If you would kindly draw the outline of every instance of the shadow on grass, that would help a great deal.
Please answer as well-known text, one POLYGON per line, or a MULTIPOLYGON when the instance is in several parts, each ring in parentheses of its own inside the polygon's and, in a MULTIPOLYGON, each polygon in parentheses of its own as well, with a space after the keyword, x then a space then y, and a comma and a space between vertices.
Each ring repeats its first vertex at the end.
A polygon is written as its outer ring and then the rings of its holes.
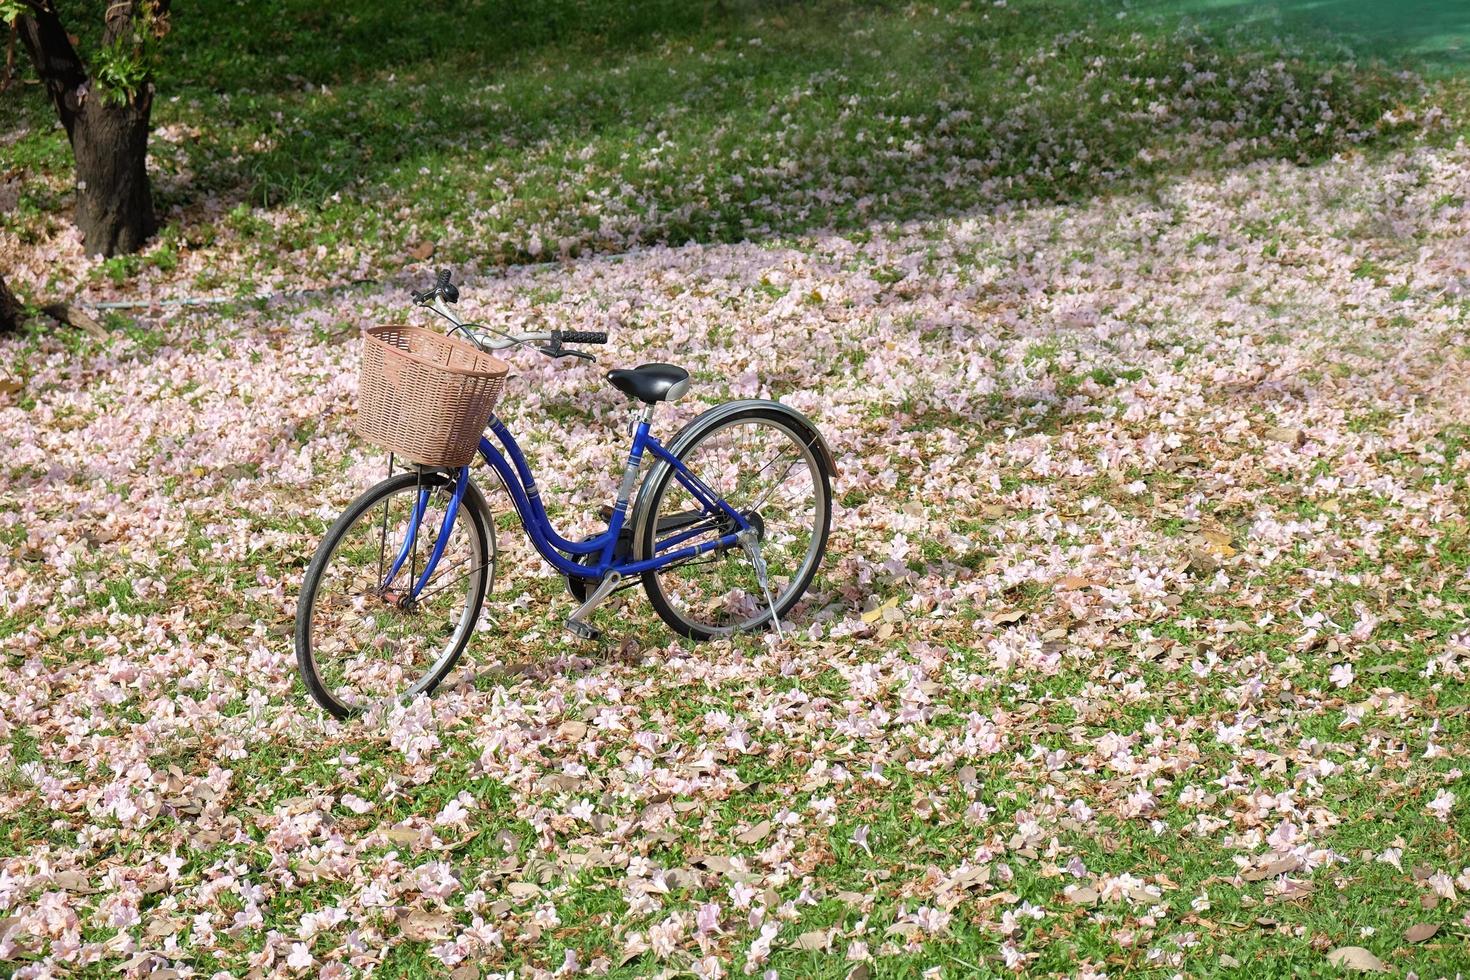
POLYGON ((1332 70, 1339 54, 1320 45, 1285 56, 1270 32, 1232 26, 1241 9, 1205 0, 1138 5, 1116 0, 1032 0, 1007 6, 946 1, 924 9, 828 0, 818 3, 556 0, 309 2, 208 0, 178 14, 157 122, 195 127, 200 135, 155 150, 162 167, 188 176, 159 181, 159 203, 182 211, 211 198, 241 203, 236 231, 280 253, 350 242, 397 250, 415 235, 435 234, 447 256, 497 264, 662 242, 766 240, 823 228, 860 233, 875 222, 971 212, 1014 199, 1082 199, 1119 183, 1213 163, 1276 157, 1308 162, 1377 136, 1383 111, 1414 98, 1418 84, 1379 66, 1332 70), (269 223, 250 215, 250 207, 303 208, 309 219, 269 223))
POLYGON ((1143 8, 1161 16, 1189 16, 1217 22, 1234 22, 1317 40, 1323 45, 1360 58, 1374 57, 1401 63, 1427 75, 1470 75, 1470 4, 1460 0, 1269 0, 1154 0, 1143 8))

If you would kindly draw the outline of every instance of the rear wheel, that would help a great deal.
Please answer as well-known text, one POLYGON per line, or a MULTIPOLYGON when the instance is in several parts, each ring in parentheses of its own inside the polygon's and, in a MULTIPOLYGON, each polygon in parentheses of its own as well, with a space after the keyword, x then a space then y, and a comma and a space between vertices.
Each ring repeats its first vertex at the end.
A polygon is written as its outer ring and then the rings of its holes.
MULTIPOLYGON (((757 532, 774 607, 783 620, 795 608, 812 581, 824 554, 831 521, 831 477, 816 429, 785 412, 757 405, 711 421, 683 442, 677 457, 692 473, 744 516, 757 532)), ((643 582, 652 606, 673 630, 692 639, 705 639, 768 627, 772 611, 745 550, 737 546, 700 555, 644 574, 643 582)), ((704 515, 698 502, 667 465, 655 471, 634 537, 639 559, 734 531, 733 523, 704 515), (661 550, 659 544, 682 536, 682 543, 661 550)))
POLYGON ((412 594, 441 532, 457 474, 408 472, 380 483, 353 501, 327 534, 307 570, 297 608, 295 644, 300 673, 314 701, 339 719, 378 705, 432 691, 452 669, 468 643, 494 575, 496 555, 492 517, 483 498, 473 484, 468 486, 434 572, 417 595, 412 594))

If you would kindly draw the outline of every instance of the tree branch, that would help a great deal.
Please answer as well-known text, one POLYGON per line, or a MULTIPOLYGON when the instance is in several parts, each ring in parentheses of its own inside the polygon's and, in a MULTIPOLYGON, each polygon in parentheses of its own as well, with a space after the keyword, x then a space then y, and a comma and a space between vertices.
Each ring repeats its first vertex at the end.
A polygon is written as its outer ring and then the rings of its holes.
POLYGON ((162 25, 165 31, 171 0, 112 0, 104 15, 104 25, 103 44, 108 45, 130 33, 136 21, 150 14, 154 25, 162 25))
POLYGON ((85 94, 88 75, 85 67, 70 40, 58 14, 48 5, 27 2, 27 6, 34 12, 15 19, 21 39, 70 139, 72 135, 77 114, 85 94))

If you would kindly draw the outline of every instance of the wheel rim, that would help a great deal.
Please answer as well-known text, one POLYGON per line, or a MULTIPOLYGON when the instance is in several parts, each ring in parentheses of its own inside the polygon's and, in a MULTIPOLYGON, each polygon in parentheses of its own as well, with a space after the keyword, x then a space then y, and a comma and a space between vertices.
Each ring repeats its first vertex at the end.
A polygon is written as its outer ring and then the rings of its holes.
POLYGON ((450 486, 423 487, 405 483, 369 505, 336 540, 312 596, 308 637, 311 665, 322 690, 346 712, 353 713, 414 696, 432 685, 468 639, 477 619, 479 591, 494 574, 494 564, 466 506, 461 506, 437 567, 415 601, 409 599, 410 587, 422 574, 440 530, 451 495, 450 486), (421 489, 430 494, 416 538, 387 591, 380 589, 404 545, 421 489))
MULTIPOLYGON (((711 430, 679 456, 688 469, 741 513, 759 515, 751 523, 765 526, 760 550, 767 565, 771 595, 781 616, 791 611, 820 559, 829 514, 826 485, 814 447, 795 430, 772 419, 736 418, 711 430)), ((744 550, 738 548, 697 557, 652 574, 669 611, 693 633, 717 636, 754 628, 769 621, 769 607, 744 550)), ((654 520, 701 509, 692 495, 670 473, 652 506, 654 520)))

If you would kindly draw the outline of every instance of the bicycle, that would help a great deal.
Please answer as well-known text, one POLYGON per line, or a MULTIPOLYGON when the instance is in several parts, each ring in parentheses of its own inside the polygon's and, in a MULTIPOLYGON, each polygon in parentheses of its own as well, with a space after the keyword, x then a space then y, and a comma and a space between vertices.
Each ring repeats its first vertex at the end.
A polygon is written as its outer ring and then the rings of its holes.
MULTIPOLYGON (((587 619, 610 594, 641 583, 656 612, 673 631, 696 641, 781 626, 807 591, 826 552, 835 461, 827 442, 808 418, 787 405, 762 399, 731 401, 699 413, 665 446, 651 431, 655 407, 681 399, 692 383, 686 369, 658 362, 606 374, 613 387, 641 403, 633 423, 632 442, 614 503, 601 509, 607 528, 578 542, 563 537, 552 527, 527 458, 502 420, 492 412, 479 436, 477 453, 511 499, 522 529, 542 557, 563 576, 578 606, 564 624, 577 637, 596 641, 601 631, 587 619), (646 457, 654 461, 641 481, 639 475, 646 457)), ((300 673, 313 700, 338 719, 433 691, 455 666, 476 629, 499 557, 491 508, 466 467, 413 466, 395 476, 389 456, 389 477, 358 496, 330 528, 306 570, 297 608, 295 646, 300 673)), ((414 306, 439 315, 482 352, 530 348, 550 357, 596 358, 567 346, 605 344, 606 332, 560 331, 514 334, 459 319, 449 307, 460 295, 444 270, 431 290, 411 293, 414 306)))

